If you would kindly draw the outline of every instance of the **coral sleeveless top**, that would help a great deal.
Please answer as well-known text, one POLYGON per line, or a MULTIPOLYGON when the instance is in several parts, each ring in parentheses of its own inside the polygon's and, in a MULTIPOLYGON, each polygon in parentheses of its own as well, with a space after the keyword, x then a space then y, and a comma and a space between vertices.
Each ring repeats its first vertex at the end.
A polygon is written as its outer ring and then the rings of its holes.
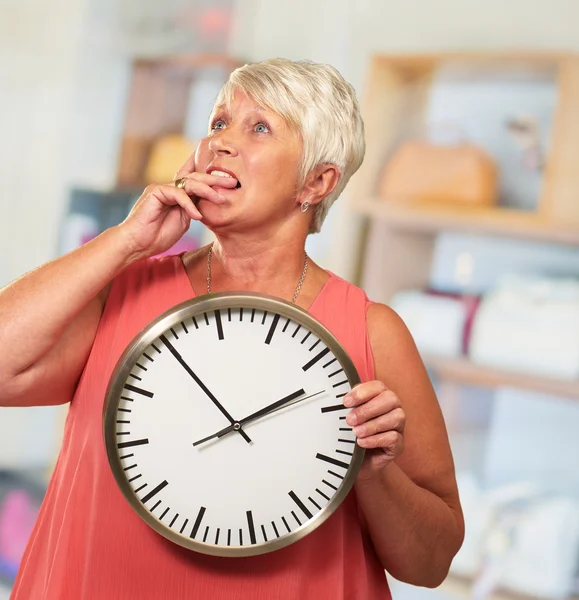
MULTIPOLYGON (((108 382, 118 358, 135 335, 159 314, 194 295, 180 256, 164 256, 141 261, 130 266, 113 282, 90 355, 69 408, 61 451, 33 532, 24 556, 11 598, 15 600, 289 600, 391 599, 387 581, 359 515, 354 490, 327 521, 300 541, 267 555, 242 558, 210 557, 181 548, 156 533, 136 515, 118 489, 107 460, 102 431, 103 403, 108 382)), ((363 291, 332 274, 308 311, 333 333, 349 353, 363 381, 373 379, 373 362, 366 329, 366 312, 369 302, 363 291)))

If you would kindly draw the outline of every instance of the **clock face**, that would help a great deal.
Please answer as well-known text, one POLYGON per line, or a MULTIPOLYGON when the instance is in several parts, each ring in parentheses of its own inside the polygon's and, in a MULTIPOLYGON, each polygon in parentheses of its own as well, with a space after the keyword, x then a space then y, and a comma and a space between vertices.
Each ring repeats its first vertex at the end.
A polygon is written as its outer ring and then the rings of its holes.
POLYGON ((119 487, 136 512, 159 533, 181 545, 197 551, 220 556, 248 556, 272 551, 297 541, 327 519, 351 489, 364 455, 347 423, 343 397, 359 380, 352 362, 335 338, 306 312, 286 302, 256 294, 223 294, 207 296, 180 304, 159 317, 136 337, 118 362, 110 382, 105 403, 104 430, 108 459, 119 487))

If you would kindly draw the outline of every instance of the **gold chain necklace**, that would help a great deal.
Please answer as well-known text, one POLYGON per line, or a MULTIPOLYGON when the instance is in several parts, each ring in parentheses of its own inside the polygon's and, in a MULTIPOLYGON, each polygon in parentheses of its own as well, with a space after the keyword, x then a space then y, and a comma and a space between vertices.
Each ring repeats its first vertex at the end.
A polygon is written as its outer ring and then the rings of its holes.
MULTIPOLYGON (((308 262, 309 258, 306 252, 304 261, 304 265, 298 284, 296 288, 291 302, 295 304, 297 298, 299 294, 305 278, 308 266, 308 262)), ((208 251, 207 260, 207 294, 211 293, 211 261, 213 249, 213 244, 211 244, 208 251)))

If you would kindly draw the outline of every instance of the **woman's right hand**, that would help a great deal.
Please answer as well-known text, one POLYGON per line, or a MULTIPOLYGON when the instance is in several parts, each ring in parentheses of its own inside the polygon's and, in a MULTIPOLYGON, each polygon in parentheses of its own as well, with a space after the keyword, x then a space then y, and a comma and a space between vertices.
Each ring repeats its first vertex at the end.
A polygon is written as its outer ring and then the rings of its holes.
POLYGON ((191 220, 201 220, 202 216, 195 205, 194 199, 203 198, 216 204, 225 203, 225 198, 211 187, 217 185, 224 187, 236 187, 236 180, 195 172, 185 166, 177 173, 177 177, 187 177, 184 189, 177 188, 174 184, 154 184, 148 186, 120 226, 129 236, 132 255, 138 259, 145 258, 164 252, 175 244, 189 228, 191 220))

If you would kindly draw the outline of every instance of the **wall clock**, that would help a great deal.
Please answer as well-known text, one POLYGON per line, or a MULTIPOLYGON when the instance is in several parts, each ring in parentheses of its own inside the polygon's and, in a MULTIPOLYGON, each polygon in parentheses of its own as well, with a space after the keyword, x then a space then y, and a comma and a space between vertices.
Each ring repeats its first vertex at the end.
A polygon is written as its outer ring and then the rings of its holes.
POLYGON ((108 386, 104 407, 103 426, 108 460, 117 483, 130 505, 149 526, 170 540, 192 550, 216 556, 251 556, 276 550, 299 540, 319 526, 332 514, 351 489, 365 454, 345 420, 347 412, 341 398, 360 381, 353 363, 335 337, 306 311, 282 300, 254 293, 218 293, 203 296, 177 305, 158 317, 138 334, 119 359, 108 386))

